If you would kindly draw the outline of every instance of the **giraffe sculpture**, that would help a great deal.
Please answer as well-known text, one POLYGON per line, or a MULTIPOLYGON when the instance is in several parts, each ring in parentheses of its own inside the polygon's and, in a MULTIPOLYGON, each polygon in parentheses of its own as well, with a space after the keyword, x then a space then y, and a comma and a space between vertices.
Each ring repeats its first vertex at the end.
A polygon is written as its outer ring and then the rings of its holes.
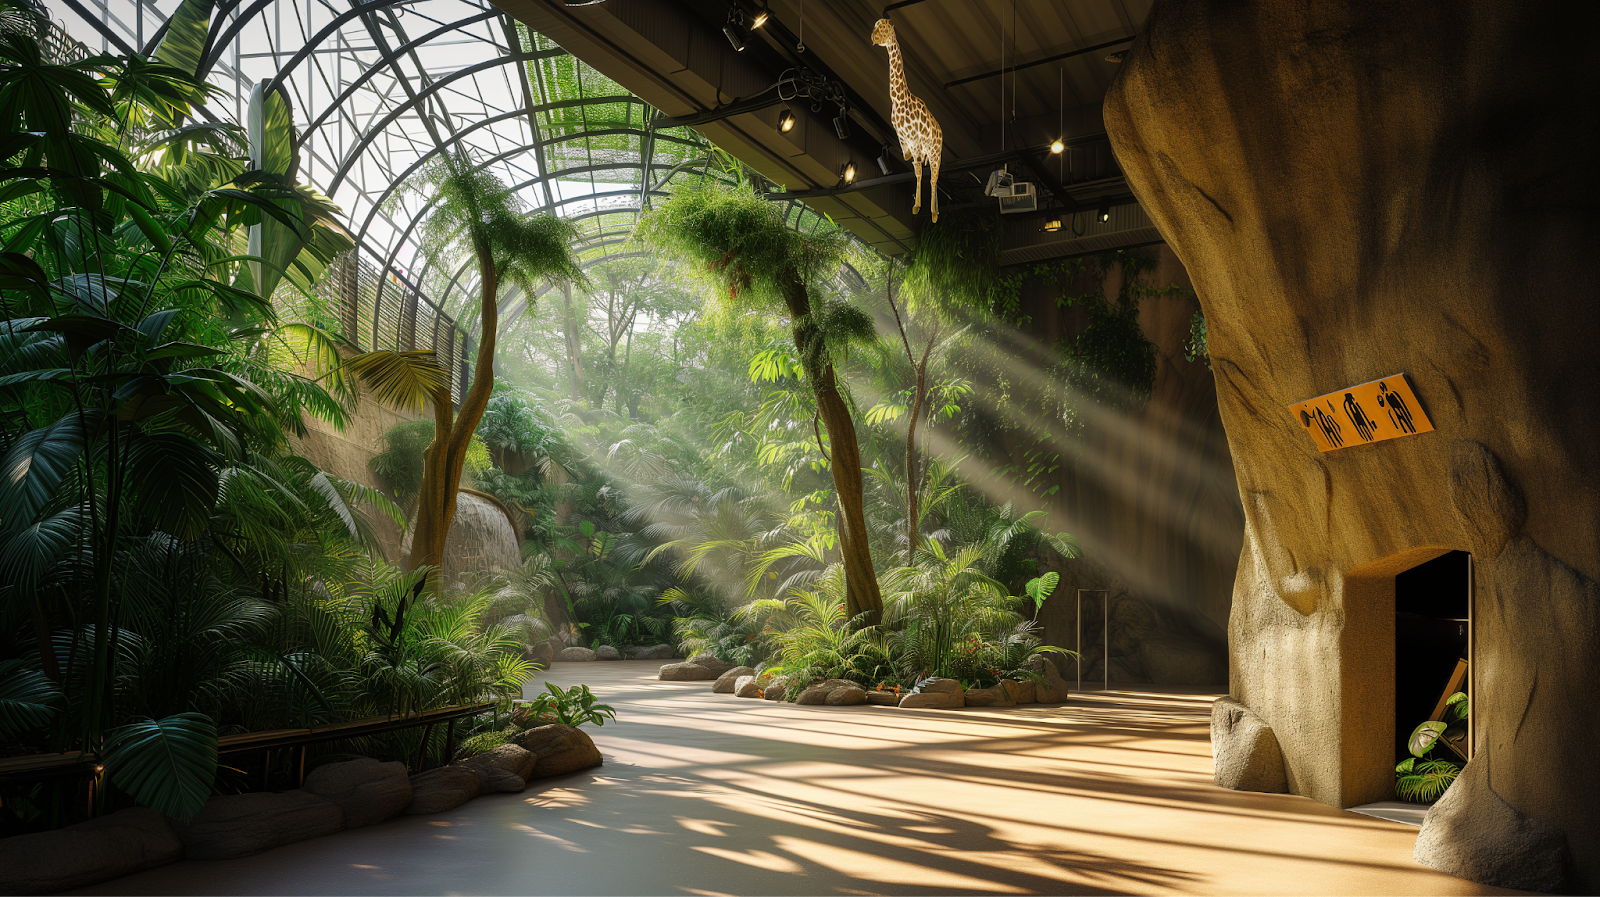
POLYGON ((921 198, 922 164, 925 159, 930 167, 930 191, 931 221, 938 222, 937 186, 942 150, 942 130, 925 103, 910 92, 905 77, 902 58, 892 24, 885 17, 875 24, 871 37, 873 44, 886 47, 889 59, 892 108, 891 120, 906 159, 912 162, 916 180, 915 197, 912 212, 915 216, 920 210, 921 198))

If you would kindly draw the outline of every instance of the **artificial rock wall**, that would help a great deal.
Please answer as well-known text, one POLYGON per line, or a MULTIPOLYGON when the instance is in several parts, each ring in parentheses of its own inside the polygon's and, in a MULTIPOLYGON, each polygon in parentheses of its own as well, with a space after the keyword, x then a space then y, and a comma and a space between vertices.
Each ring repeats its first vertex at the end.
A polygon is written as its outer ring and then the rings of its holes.
POLYGON ((1107 130, 1134 191, 1191 273, 1207 318, 1221 414, 1233 456, 1246 523, 1229 633, 1232 694, 1276 730, 1292 791, 1341 807, 1392 795, 1394 574, 1453 548, 1472 552, 1475 565, 1473 624, 1473 760, 1422 827, 1417 859, 1476 881, 1543 890, 1600 891, 1600 780, 1585 774, 1595 725, 1583 708, 1600 668, 1600 404, 1600 324, 1594 286, 1600 279, 1600 178, 1594 164, 1600 79, 1590 57, 1600 7, 1550 3, 1222 2, 1218 0, 1158 0, 1106 99, 1107 130), (1404 371, 1437 430, 1430 433, 1320 454, 1287 405, 1404 371))

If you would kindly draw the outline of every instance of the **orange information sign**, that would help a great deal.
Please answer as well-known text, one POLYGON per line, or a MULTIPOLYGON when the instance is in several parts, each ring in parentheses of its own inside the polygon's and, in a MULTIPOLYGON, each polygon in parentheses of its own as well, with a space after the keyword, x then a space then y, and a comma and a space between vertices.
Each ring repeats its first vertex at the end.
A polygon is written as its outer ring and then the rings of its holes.
POLYGON ((1305 427, 1321 452, 1433 431, 1433 427, 1412 390, 1405 374, 1397 374, 1289 406, 1299 424, 1305 427))

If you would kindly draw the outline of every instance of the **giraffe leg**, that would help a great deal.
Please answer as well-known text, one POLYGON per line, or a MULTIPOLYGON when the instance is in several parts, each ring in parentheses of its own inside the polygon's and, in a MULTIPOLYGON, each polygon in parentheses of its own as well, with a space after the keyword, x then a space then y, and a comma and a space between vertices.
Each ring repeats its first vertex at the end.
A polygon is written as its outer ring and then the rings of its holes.
POLYGON ((942 148, 930 154, 930 191, 931 221, 935 223, 938 221, 938 207, 937 188, 942 152, 942 148))
POLYGON ((920 156, 914 154, 912 160, 915 177, 915 188, 913 209, 911 214, 915 215, 920 211, 921 199, 922 163, 920 156))

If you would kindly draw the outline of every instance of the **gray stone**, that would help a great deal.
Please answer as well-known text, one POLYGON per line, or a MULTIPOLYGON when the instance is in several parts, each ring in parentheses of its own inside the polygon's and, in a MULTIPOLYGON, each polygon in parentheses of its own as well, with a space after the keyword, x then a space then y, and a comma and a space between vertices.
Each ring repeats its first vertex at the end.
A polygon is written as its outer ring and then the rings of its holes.
POLYGON ((1485 764, 1470 761, 1459 777, 1428 812, 1414 847, 1415 861, 1454 876, 1499 887, 1551 893, 1574 893, 1569 875, 1570 853, 1565 834, 1546 822, 1523 813, 1508 805, 1488 784, 1485 764))
POLYGON ((547 669, 554 660, 556 651, 551 646, 548 641, 542 641, 527 645, 524 649, 524 657, 529 661, 538 664, 542 667, 547 669))
POLYGON ((467 758, 458 764, 471 769, 479 775, 485 792, 521 792, 527 780, 534 772, 538 759, 534 753, 517 744, 503 744, 490 751, 467 758))
POLYGON ((746 698, 763 698, 763 690, 756 675, 739 676, 735 684, 734 693, 737 697, 746 698))
POLYGON ((596 660, 596 652, 589 648, 573 646, 564 648, 555 655, 555 662, 591 662, 596 660))
POLYGON ((730 694, 734 692, 737 680, 741 677, 754 675, 756 671, 752 668, 747 666, 737 666, 729 669, 719 675, 713 686, 712 691, 719 694, 730 694))
POLYGON ((998 684, 1003 688, 1009 700, 1015 705, 1036 703, 1036 683, 1031 680, 1020 680, 1004 679, 998 684))
POLYGON ((412 799, 412 789, 405 765, 397 761, 383 762, 370 758, 359 758, 352 760, 325 764, 317 767, 306 778, 301 790, 323 797, 338 805, 344 813, 344 826, 349 829, 384 822, 403 812, 412 799))
POLYGON ((711 671, 714 678, 729 670, 734 668, 736 664, 724 661, 710 654, 698 654, 688 659, 689 663, 697 664, 711 671))
POLYGON ((763 696, 766 700, 775 701, 779 701, 783 699, 786 694, 788 686, 788 681, 786 677, 779 677, 767 685, 763 690, 763 696))
POLYGON ((602 645, 594 650, 595 661, 610 661, 621 660, 623 656, 620 650, 614 646, 606 645, 602 645))
POLYGON ((898 705, 902 709, 949 709, 963 707, 965 703, 963 695, 943 692, 911 692, 902 697, 898 705))
POLYGON ((828 695, 833 689, 824 683, 817 683, 802 689, 796 698, 795 703, 802 705, 820 705, 825 703, 828 695))
POLYGON ((558 724, 551 724, 528 730, 517 739, 517 745, 531 752, 538 759, 529 778, 543 778, 570 773, 603 765, 603 757, 587 734, 575 727, 558 724))
POLYGON ((474 770, 465 766, 450 765, 423 772, 411 777, 413 799, 404 812, 410 815, 429 814, 451 810, 479 796, 483 789, 482 777, 474 770))
POLYGON ((1287 793, 1288 786, 1284 759, 1276 737, 1271 728, 1246 706, 1229 697, 1216 699, 1213 705, 1210 729, 1215 768, 1214 779, 1217 786, 1234 790, 1273 793, 1287 793))
POLYGON ((1193 686, 1226 685, 1228 676, 1226 658, 1217 650, 1196 639, 1162 635, 1149 637, 1140 643, 1139 652, 1146 674, 1153 683, 1160 685, 1193 686))
POLYGON ((697 663, 689 662, 668 663, 660 667, 658 676, 661 681, 700 681, 715 680, 719 675, 708 668, 697 663))
POLYGON ((857 685, 852 685, 837 687, 828 692, 825 701, 826 705, 839 706, 849 706, 862 704, 866 703, 866 690, 857 685))
POLYGON ((628 652, 631 659, 644 660, 671 660, 676 654, 674 647, 667 644, 659 644, 654 646, 632 649, 628 652))
POLYGON ((0 840, 0 894, 29 894, 50 893, 89 885, 175 862, 184 857, 184 846, 163 815, 143 807, 128 809, 54 831, 23 835, 0 840))
POLYGON ((958 680, 945 678, 927 678, 918 682, 913 690, 916 694, 932 693, 951 694, 960 695, 963 691, 963 687, 958 680))
POLYGON ((901 697, 898 693, 890 691, 874 690, 866 692, 866 700, 868 704, 883 706, 898 706, 901 697))
POLYGON ((282 793, 253 793, 212 797, 196 816, 186 822, 173 819, 172 827, 183 844, 187 859, 225 859, 252 855, 287 844, 336 832, 344 828, 344 814, 338 805, 323 797, 299 789, 282 793))

